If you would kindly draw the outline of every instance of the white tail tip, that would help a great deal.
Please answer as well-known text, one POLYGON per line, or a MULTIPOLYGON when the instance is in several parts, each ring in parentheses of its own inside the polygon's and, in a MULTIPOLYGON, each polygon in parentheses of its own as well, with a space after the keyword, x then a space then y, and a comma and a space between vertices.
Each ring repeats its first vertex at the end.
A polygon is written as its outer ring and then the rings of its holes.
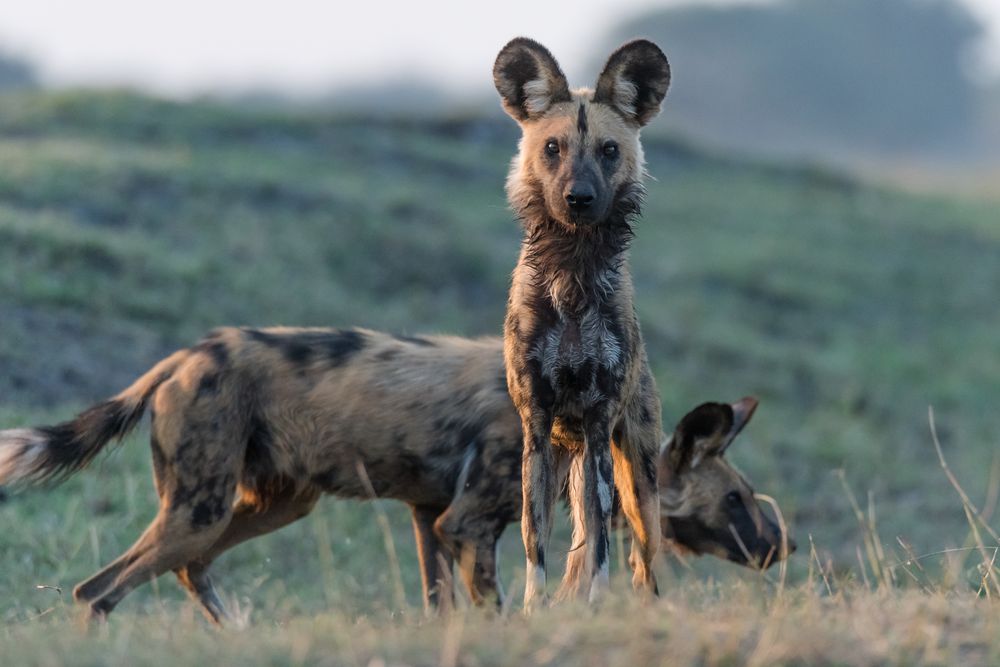
POLYGON ((35 463, 42 454, 47 443, 47 439, 44 434, 34 429, 13 429, 0 432, 0 484, 8 484, 22 480, 29 476, 36 470, 35 463))

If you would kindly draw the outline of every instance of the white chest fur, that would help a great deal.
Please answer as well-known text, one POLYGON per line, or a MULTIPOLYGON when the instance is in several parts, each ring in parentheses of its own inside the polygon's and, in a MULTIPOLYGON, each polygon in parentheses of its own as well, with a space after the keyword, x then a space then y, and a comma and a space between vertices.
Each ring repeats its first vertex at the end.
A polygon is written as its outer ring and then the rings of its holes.
POLYGON ((609 328, 609 322, 601 316, 597 309, 589 309, 580 316, 560 316, 558 323, 540 337, 529 353, 529 357, 539 362, 542 376, 552 384, 558 405, 572 413, 586 409, 608 398, 600 388, 599 375, 621 367, 622 355, 621 341, 609 328))

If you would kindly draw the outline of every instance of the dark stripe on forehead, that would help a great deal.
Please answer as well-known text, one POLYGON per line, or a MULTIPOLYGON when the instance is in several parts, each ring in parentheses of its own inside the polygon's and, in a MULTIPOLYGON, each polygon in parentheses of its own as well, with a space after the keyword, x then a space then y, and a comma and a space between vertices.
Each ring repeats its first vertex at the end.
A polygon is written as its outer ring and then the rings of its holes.
POLYGON ((579 133, 582 135, 587 133, 588 129, 586 112, 584 103, 581 102, 578 113, 578 118, 577 125, 579 133))

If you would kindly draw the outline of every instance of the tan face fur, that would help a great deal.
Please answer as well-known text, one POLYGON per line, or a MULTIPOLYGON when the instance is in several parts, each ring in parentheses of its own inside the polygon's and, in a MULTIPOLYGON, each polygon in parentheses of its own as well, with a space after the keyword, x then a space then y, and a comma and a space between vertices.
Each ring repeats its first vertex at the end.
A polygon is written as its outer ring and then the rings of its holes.
POLYGON ((642 39, 625 45, 611 55, 593 90, 585 88, 571 91, 558 65, 544 46, 520 37, 503 48, 494 67, 495 83, 506 111, 520 124, 523 133, 519 154, 514 160, 507 185, 509 198, 518 213, 541 215, 566 225, 596 225, 609 218, 621 197, 632 198, 632 188, 639 188, 644 175, 642 150, 639 141, 640 128, 657 114, 670 80, 669 64, 658 47, 642 39))
POLYGON ((574 92, 572 101, 554 105, 542 118, 522 124, 523 134, 515 164, 508 181, 508 190, 511 196, 525 205, 540 198, 547 216, 564 224, 593 224, 607 218, 616 198, 623 190, 641 182, 644 174, 638 127, 623 122, 621 116, 606 105, 592 102, 593 92, 586 88, 574 92), (571 198, 593 197, 593 201, 584 209, 581 204, 570 205, 571 198))

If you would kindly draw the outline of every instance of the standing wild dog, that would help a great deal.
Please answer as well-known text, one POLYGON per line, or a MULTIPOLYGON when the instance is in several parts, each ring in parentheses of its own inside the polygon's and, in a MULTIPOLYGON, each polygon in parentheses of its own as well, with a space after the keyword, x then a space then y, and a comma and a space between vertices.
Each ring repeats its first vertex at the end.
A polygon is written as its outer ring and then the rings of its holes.
POLYGON ((524 226, 524 237, 510 292, 504 331, 507 385, 522 422, 524 440, 522 533, 527 557, 526 608, 545 590, 546 545, 556 493, 552 435, 573 434, 572 441, 585 443, 573 455, 582 459, 582 484, 569 486, 578 535, 587 542, 578 555, 588 566, 570 563, 592 582, 589 598, 594 599, 608 584, 609 521, 613 487, 617 487, 622 509, 633 530, 633 586, 654 594, 657 588, 651 564, 659 542, 655 459, 660 431, 659 396, 648 364, 635 311, 626 255, 643 194, 644 161, 639 140, 639 130, 657 114, 671 79, 668 61, 658 47, 644 39, 627 43, 610 56, 594 88, 571 91, 555 59, 541 44, 519 37, 502 48, 494 67, 494 80, 505 110, 520 124, 523 135, 507 181, 508 200, 524 226))
MULTIPOLYGON (((86 466, 111 439, 124 437, 147 409, 150 413, 153 474, 160 499, 159 514, 138 541, 122 556, 73 590, 94 616, 104 616, 134 587, 171 570, 214 622, 225 618, 225 609, 207 574, 218 555, 245 540, 274 531, 309 513, 322 493, 365 499, 375 495, 405 501, 412 509, 426 604, 437 604, 440 582, 449 581, 454 557, 472 601, 500 600, 495 547, 504 527, 521 515, 521 425, 507 391, 500 338, 473 340, 450 337, 399 337, 358 329, 221 329, 191 348, 170 355, 119 395, 85 411, 74 420, 56 426, 0 431, 0 483, 58 478, 86 466)), ((754 401, 748 399, 732 405, 708 403, 684 417, 660 455, 662 538, 686 550, 766 565, 782 556, 780 533, 758 506, 748 482, 723 459, 724 450, 748 420, 754 401)), ((568 477, 567 458, 558 475, 568 477)))

